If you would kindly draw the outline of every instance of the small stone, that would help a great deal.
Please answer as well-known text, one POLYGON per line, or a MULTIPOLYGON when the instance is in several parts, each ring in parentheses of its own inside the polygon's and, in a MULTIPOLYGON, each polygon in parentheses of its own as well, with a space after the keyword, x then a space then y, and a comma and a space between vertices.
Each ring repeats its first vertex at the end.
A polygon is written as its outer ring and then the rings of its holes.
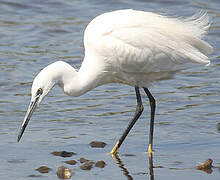
POLYGON ((80 158, 79 162, 80 160, 80 163, 82 163, 90 161, 90 160, 84 158, 80 158))
POLYGON ((106 144, 105 142, 97 141, 92 141, 91 143, 90 141, 90 145, 93 149, 93 147, 98 148, 103 148, 107 145, 106 144))
POLYGON ((209 169, 213 166, 212 165, 213 160, 211 159, 209 159, 205 161, 205 163, 199 166, 194 167, 199 170, 205 169, 209 169))
POLYGON ((100 168, 104 168, 106 164, 104 161, 97 161, 95 164, 95 166, 100 168))
POLYGON ((47 173, 52 170, 50 169, 52 168, 48 168, 47 166, 42 166, 34 170, 41 172, 39 173, 47 173))
POLYGON ((70 169, 64 166, 62 166, 58 168, 57 172, 57 176, 61 179, 70 179, 72 175, 72 173, 70 169))
POLYGON ((196 166, 195 169, 204 171, 209 174, 213 173, 212 172, 212 169, 210 169, 214 166, 212 166, 213 160, 211 159, 209 159, 205 161, 205 163, 199 166, 196 166))
POLYGON ((67 157, 72 157, 72 155, 76 155, 77 154, 73 152, 61 151, 55 151, 50 154, 52 154, 56 156, 67 157))
POLYGON ((74 160, 70 160, 68 161, 64 161, 65 163, 70 165, 74 165, 78 162, 74 160))
POLYGON ((91 170, 92 166, 93 168, 94 162, 92 161, 87 161, 82 165, 81 164, 80 169, 85 170, 91 170))

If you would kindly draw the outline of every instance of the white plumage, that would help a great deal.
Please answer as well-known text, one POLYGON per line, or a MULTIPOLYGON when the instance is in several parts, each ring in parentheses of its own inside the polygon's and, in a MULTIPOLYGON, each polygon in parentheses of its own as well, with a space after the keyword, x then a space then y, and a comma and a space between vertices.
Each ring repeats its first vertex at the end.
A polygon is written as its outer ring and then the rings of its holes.
POLYGON ((88 26, 85 31, 84 39, 85 49, 85 57, 83 64, 88 63, 90 67, 100 67, 102 71, 113 72, 114 76, 113 80, 123 81, 128 84, 143 86, 148 86, 148 83, 157 80, 169 78, 171 72, 184 68, 185 64, 190 62, 208 65, 210 63, 209 58, 203 54, 212 52, 212 47, 201 39, 206 32, 209 26, 208 18, 205 13, 196 19, 194 18, 182 20, 177 18, 171 18, 149 12, 129 10, 119 10, 121 11, 112 12, 103 14, 95 18, 88 26), (148 79, 149 73, 156 73, 158 74, 148 79), (91 59, 91 53, 95 57, 91 59), (164 75, 160 74, 164 71, 164 75))
MULTIPOLYGON (((153 131, 153 125, 155 109, 155 100, 147 88, 154 82, 166 79, 172 78, 176 72, 187 67, 197 64, 209 65, 210 61, 206 55, 212 52, 212 47, 202 39, 210 25, 207 14, 203 13, 197 14, 192 17, 187 19, 166 17, 155 13, 149 12, 130 10, 119 10, 100 15, 91 21, 87 27, 84 36, 85 56, 81 68, 77 71, 68 64, 62 61, 55 62, 42 70, 36 77, 33 82, 31 103, 22 125, 22 129, 18 138, 19 141, 35 108, 42 100, 52 88, 56 84, 62 87, 65 93, 72 96, 79 96, 96 87, 108 83, 124 83, 135 87, 137 99, 137 110, 132 122, 137 120, 143 110, 142 102, 140 95, 139 88, 143 88, 148 96, 151 103, 151 124, 150 143, 152 147, 153 131)), ((113 153, 117 151, 127 134, 126 134, 118 144, 113 153)))

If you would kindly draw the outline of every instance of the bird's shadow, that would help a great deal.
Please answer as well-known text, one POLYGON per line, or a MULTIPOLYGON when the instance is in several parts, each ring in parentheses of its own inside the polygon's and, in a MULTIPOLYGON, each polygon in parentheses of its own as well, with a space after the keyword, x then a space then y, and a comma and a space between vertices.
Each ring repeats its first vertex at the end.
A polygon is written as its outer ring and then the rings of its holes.
MULTIPOLYGON (((112 156, 115 161, 115 162, 119 168, 120 168, 123 173, 127 178, 128 180, 132 180, 134 179, 131 175, 131 174, 128 170, 125 165, 120 158, 118 154, 113 155, 115 154, 112 155, 112 156)), ((150 180, 154 180, 154 176, 153 165, 153 156, 149 156, 148 162, 149 164, 149 174, 148 172, 150 180)))

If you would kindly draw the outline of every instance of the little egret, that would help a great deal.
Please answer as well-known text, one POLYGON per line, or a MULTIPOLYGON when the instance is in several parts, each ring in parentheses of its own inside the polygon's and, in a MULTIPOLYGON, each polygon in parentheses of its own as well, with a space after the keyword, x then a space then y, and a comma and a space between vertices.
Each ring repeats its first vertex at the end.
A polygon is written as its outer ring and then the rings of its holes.
POLYGON ((116 154, 118 149, 121 145, 135 123, 142 113, 144 108, 142 102, 140 91, 141 87, 148 97, 151 111, 149 138, 148 153, 152 153, 154 122, 156 103, 154 98, 148 89, 151 84, 155 82, 172 78, 175 73, 194 64, 210 65, 210 61, 205 54, 212 53, 212 47, 202 39, 207 31, 210 25, 208 17, 205 13, 199 13, 189 18, 174 18, 150 12, 139 11, 129 9, 125 10, 119 10, 102 14, 92 20, 85 29, 84 38, 85 56, 80 69, 76 70, 70 65, 62 61, 58 61, 51 64, 44 68, 35 78, 32 85, 31 94, 31 101, 24 119, 18 138, 19 141, 35 109, 40 104, 42 100, 55 85, 59 85, 67 95, 74 96, 79 96, 99 86, 109 83, 121 83, 135 87, 137 102, 136 111, 133 118, 119 140, 111 151, 112 154, 116 154))

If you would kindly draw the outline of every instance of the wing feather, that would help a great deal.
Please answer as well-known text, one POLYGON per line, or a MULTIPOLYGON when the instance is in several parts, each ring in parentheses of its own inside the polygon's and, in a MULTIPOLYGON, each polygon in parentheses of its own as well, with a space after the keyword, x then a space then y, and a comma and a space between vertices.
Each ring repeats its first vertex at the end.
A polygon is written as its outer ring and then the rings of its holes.
POLYGON ((184 20, 183 19, 166 17, 164 16, 149 12, 129 10, 121 10, 113 12, 106 13, 94 19, 88 26, 85 32, 84 40, 86 49, 90 48, 90 50, 103 57, 106 63, 125 72, 154 72, 175 70, 184 67, 186 63, 197 63, 207 65, 211 62, 205 54, 212 52, 212 47, 207 43, 201 39, 204 35, 209 26, 208 16, 204 13, 184 20))

